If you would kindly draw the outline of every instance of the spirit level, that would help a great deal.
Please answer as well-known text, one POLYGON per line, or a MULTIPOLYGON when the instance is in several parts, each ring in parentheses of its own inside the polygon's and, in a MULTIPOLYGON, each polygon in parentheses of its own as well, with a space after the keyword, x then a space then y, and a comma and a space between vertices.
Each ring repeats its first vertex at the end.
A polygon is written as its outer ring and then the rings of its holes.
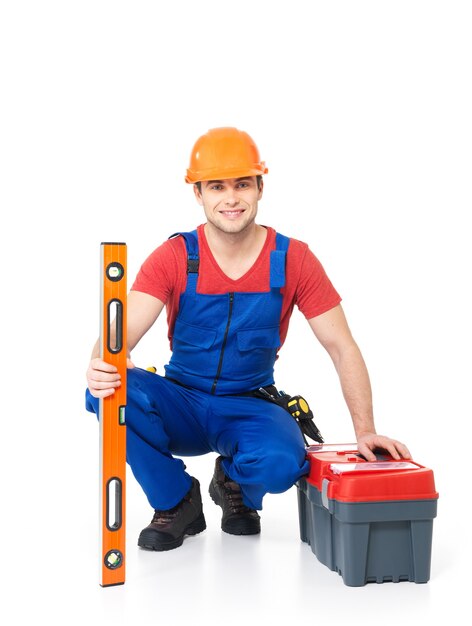
POLYGON ((127 358, 126 323, 126 271, 127 249, 125 243, 101 243, 101 296, 100 319, 100 357, 106 362, 116 366, 121 376, 121 386, 116 389, 113 395, 100 400, 99 420, 100 432, 100 583, 103 587, 125 583, 125 496, 126 464, 126 433, 125 416, 126 394, 126 362, 127 358))

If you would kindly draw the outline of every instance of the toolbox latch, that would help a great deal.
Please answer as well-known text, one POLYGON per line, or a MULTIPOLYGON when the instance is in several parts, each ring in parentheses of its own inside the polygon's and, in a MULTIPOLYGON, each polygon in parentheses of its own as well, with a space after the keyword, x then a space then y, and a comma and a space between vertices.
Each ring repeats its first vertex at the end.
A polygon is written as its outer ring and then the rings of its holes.
POLYGON ((328 490, 329 484, 330 483, 329 479, 326 478, 322 480, 322 490, 321 495, 322 503, 325 508, 329 510, 328 490))

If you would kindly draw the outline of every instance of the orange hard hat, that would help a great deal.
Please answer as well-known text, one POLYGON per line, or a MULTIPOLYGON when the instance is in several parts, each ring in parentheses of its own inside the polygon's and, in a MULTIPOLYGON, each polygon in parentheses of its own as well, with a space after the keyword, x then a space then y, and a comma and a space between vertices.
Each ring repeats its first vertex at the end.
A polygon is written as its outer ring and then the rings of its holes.
POLYGON ((259 152, 256 145, 250 136, 245 132, 233 127, 223 127, 210 130, 199 138, 193 148, 190 159, 190 163, 185 180, 188 184, 208 180, 215 180, 267 174, 268 170, 264 162, 260 160, 259 152))

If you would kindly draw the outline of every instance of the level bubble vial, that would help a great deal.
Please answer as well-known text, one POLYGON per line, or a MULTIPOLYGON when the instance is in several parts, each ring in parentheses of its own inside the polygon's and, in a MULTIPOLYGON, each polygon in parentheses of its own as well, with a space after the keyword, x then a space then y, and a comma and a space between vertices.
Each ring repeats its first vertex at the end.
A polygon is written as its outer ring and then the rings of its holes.
POLYGON ((112 262, 114 263, 109 264, 106 270, 106 274, 108 279, 115 282, 121 280, 124 274, 124 269, 121 264, 117 262, 112 262))
POLYGON ((107 568, 112 569, 116 569, 122 565, 123 559, 122 553, 118 550, 111 550, 106 554, 105 559, 105 564, 107 568))

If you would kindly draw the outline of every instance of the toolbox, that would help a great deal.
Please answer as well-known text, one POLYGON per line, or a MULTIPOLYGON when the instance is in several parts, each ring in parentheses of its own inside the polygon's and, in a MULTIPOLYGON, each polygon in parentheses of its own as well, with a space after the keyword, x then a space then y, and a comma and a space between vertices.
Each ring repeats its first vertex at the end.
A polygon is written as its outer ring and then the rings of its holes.
POLYGON ((359 454, 356 444, 321 444, 307 447, 307 456, 310 466, 309 474, 297 482, 300 530, 301 540, 308 543, 320 562, 341 575, 347 586, 362 586, 369 582, 406 581, 424 583, 429 580, 430 574, 433 520, 436 516, 438 494, 435 490, 433 471, 412 460, 395 460, 388 453, 376 454, 376 462, 368 462, 359 454))

